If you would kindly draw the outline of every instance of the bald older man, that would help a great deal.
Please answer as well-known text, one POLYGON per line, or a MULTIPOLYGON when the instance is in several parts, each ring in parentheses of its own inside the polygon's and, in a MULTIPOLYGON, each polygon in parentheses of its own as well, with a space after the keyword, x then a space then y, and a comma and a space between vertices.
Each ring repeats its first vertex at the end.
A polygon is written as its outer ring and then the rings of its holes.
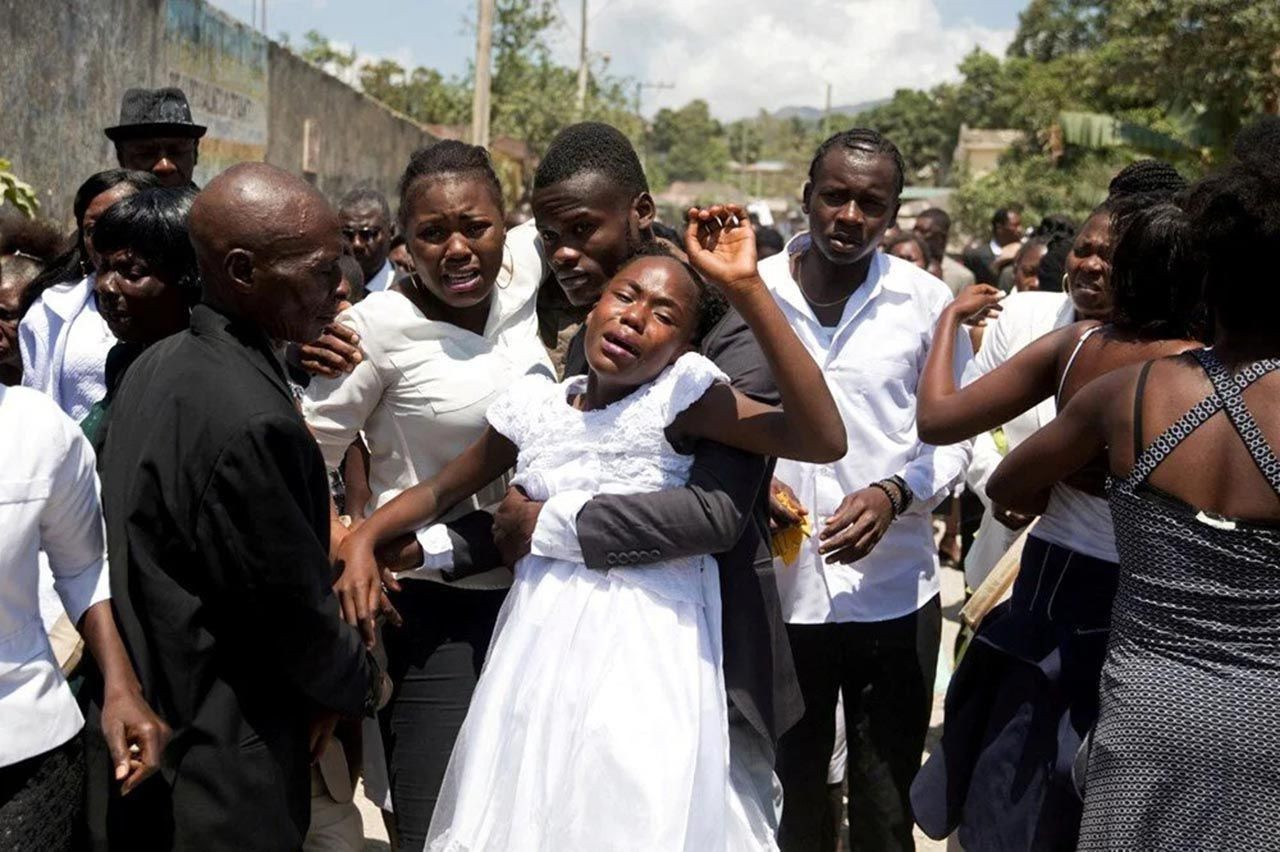
POLYGON ((338 717, 371 713, 382 678, 355 631, 342 622, 330 589, 334 578, 328 552, 328 489, 322 458, 294 405, 279 355, 284 342, 314 340, 336 312, 341 246, 337 216, 321 195, 304 182, 265 164, 243 164, 221 174, 197 197, 189 220, 204 289, 203 300, 192 312, 190 328, 152 347, 135 363, 113 405, 102 474, 112 580, 121 626, 148 698, 175 731, 162 777, 114 826, 113 849, 286 850, 301 848, 309 820, 309 762, 338 717))

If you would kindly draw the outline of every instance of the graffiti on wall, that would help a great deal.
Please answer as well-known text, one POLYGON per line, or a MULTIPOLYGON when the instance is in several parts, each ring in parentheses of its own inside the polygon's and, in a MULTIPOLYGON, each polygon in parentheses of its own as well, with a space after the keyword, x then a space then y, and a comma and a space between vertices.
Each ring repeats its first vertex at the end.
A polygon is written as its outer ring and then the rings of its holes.
POLYGON ((197 0, 167 0, 165 24, 165 84, 183 89, 190 100, 194 120, 209 127, 201 145, 195 179, 200 185, 233 163, 265 159, 267 147, 269 107, 268 39, 260 33, 197 0))

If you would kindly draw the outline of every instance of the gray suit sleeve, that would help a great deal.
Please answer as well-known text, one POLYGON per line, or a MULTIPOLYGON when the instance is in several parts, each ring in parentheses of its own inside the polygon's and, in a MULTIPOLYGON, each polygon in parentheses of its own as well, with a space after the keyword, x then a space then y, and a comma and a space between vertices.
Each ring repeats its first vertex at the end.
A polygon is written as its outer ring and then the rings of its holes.
MULTIPOLYGON (((706 440, 698 443, 688 485, 659 493, 627 495, 603 495, 588 501, 577 517, 578 537, 588 568, 603 569, 626 565, 642 565, 679 557, 728 551, 738 541, 751 515, 751 511, 764 485, 768 469, 768 459, 706 440)), ((775 403, 779 400, 772 375, 750 329, 736 313, 730 312, 705 339, 702 351, 728 375, 735 388, 762 401, 775 403)))

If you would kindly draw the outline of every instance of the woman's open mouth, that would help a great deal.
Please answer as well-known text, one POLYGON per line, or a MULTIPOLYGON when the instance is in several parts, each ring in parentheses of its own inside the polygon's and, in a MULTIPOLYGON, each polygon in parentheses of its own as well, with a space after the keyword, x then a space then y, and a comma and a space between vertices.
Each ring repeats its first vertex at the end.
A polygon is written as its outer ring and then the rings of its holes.
POLYGON ((605 332, 602 336, 602 348, 605 355, 615 360, 619 359, 631 361, 638 360, 641 353, 638 347, 632 343, 611 332, 605 332))
POLYGON ((443 287, 450 292, 459 294, 472 292, 482 287, 482 278, 478 269, 471 269, 463 271, 443 273, 440 280, 443 287))

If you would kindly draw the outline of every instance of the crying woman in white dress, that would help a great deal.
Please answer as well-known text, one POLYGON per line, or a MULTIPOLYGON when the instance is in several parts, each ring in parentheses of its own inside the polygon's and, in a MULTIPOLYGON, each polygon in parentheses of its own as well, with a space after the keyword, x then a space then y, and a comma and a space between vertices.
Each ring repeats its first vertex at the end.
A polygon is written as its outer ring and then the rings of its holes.
MULTIPOLYGON (((438 852, 551 852, 645 850, 649 852, 708 852, 777 849, 766 825, 750 818, 730 780, 726 696, 722 673, 718 573, 710 555, 669 561, 642 568, 601 571, 532 554, 519 561, 470 710, 454 749, 426 844, 438 852)), ((369 570, 376 546, 426 524, 515 465, 516 482, 538 501, 569 490, 597 493, 654 492, 686 483, 692 442, 704 437, 760 454, 823 463, 845 455, 845 432, 825 381, 757 276, 754 234, 741 208, 691 210, 685 240, 692 267, 667 250, 646 249, 621 267, 586 320, 587 375, 560 383, 534 376, 518 381, 490 408, 487 433, 437 476, 408 490, 380 509, 343 543, 340 557, 349 569, 369 570), (753 329, 777 381, 783 407, 767 406, 733 391, 717 368, 695 351, 700 333, 714 322, 719 302, 702 278, 712 280, 753 329)))

